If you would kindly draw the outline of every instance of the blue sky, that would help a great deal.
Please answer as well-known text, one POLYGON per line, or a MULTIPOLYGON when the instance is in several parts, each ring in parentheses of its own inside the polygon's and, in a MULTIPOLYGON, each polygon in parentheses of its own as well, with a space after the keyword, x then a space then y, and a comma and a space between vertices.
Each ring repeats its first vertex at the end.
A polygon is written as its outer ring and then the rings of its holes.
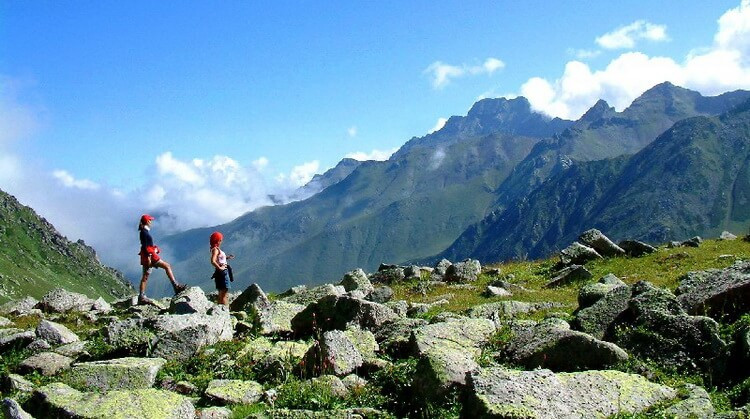
POLYGON ((348 155, 383 158, 412 137, 426 135, 442 118, 464 114, 478 98, 524 94, 538 111, 575 119, 601 97, 620 110, 647 88, 666 79, 709 95, 750 86, 750 4, 746 1, 563 1, 417 1, 77 2, 0 0, 0 189, 11 192, 49 218, 69 236, 102 243, 102 230, 79 225, 82 211, 101 224, 115 213, 123 215, 120 227, 144 210, 171 213, 172 229, 218 224, 268 202, 267 194, 284 195, 348 155))

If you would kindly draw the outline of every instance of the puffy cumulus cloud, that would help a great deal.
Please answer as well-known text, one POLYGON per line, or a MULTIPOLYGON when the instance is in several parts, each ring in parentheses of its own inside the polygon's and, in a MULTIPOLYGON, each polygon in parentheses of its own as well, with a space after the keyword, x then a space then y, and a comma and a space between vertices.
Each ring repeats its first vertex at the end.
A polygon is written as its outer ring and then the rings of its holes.
POLYGON ((74 178, 71 174, 64 170, 56 170, 52 172, 53 177, 57 179, 62 185, 69 188, 73 188, 95 190, 99 189, 100 185, 90 180, 86 179, 78 179, 74 178))
POLYGON ((389 159, 392 154, 396 152, 398 148, 394 148, 389 150, 379 150, 375 149, 370 152, 355 152, 349 153, 344 156, 347 158, 351 158, 360 161, 384 161, 389 159))
POLYGON ((251 162, 252 167, 256 169, 257 171, 261 172, 265 170, 268 166, 269 164, 269 159, 265 157, 261 157, 251 162))
POLYGON ((600 50, 576 49, 571 48, 567 51, 569 55, 574 56, 576 59, 583 60, 589 59, 597 57, 602 54, 600 50))
POLYGON ((353 138, 357 136, 358 131, 356 126, 353 126, 347 129, 347 133, 349 137, 353 138))
POLYGON ((427 74, 431 75, 433 88, 437 89, 441 89, 450 83, 451 79, 463 77, 470 75, 478 75, 483 74, 490 75, 500 69, 504 68, 505 64, 502 60, 491 57, 485 60, 482 64, 472 66, 465 64, 459 66, 446 64, 440 61, 434 62, 423 71, 423 74, 427 74))
POLYGON ((316 160, 307 162, 297 166, 293 167, 289 174, 279 174, 276 178, 277 183, 283 188, 286 187, 287 189, 290 187, 294 189, 302 187, 312 179, 314 175, 318 173, 320 169, 320 162, 316 160))
POLYGON ((750 89, 750 0, 743 0, 739 6, 728 11, 719 19, 717 32, 710 47, 692 50, 681 63, 669 57, 652 57, 640 52, 627 52, 613 59, 603 69, 595 70, 579 60, 568 62, 561 77, 555 80, 549 80, 537 77, 531 78, 521 86, 521 94, 528 98, 533 108, 549 115, 570 119, 577 119, 600 98, 621 111, 646 90, 659 83, 666 81, 698 91, 705 95, 713 95, 736 89, 750 89))
POLYGON ((639 20, 628 25, 618 28, 613 31, 596 38, 596 43, 603 48, 608 49, 631 49, 635 47, 637 41, 643 39, 653 41, 666 41, 668 38, 665 25, 657 25, 643 20, 639 20))
POLYGON ((441 117, 436 121, 436 124, 427 132, 429 133, 433 133, 443 128, 448 120, 447 118, 441 117))

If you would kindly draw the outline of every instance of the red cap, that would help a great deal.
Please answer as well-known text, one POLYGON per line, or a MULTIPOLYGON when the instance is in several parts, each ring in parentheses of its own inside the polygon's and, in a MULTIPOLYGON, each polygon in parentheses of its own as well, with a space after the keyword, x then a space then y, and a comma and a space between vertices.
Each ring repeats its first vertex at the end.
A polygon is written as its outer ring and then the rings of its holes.
POLYGON ((223 234, 217 231, 213 232, 210 236, 210 245, 212 248, 217 246, 219 241, 223 240, 223 234))
POLYGON ((141 217, 140 221, 142 224, 146 224, 147 222, 155 219, 154 217, 147 214, 143 214, 141 217))

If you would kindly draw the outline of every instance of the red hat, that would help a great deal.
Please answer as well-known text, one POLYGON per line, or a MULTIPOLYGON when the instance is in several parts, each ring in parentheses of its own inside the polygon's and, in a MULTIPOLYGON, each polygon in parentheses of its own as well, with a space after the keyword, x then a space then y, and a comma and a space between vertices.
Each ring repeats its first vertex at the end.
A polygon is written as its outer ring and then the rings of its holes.
POLYGON ((148 222, 155 219, 154 217, 147 214, 143 214, 140 219, 140 221, 142 224, 146 224, 148 222))
POLYGON ((210 236, 210 245, 211 247, 215 247, 217 246, 219 241, 223 240, 223 234, 217 231, 213 232, 210 236))

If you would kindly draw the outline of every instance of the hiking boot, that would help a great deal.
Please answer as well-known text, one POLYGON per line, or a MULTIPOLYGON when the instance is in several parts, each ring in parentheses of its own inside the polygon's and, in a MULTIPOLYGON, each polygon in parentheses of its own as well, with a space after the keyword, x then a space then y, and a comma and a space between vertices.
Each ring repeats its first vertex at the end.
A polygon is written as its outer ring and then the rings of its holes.
POLYGON ((153 305, 153 300, 152 300, 144 295, 142 295, 138 297, 138 301, 137 304, 140 305, 153 305))
POLYGON ((185 284, 179 284, 174 286, 173 286, 175 295, 176 294, 178 294, 187 289, 187 285, 185 284))

